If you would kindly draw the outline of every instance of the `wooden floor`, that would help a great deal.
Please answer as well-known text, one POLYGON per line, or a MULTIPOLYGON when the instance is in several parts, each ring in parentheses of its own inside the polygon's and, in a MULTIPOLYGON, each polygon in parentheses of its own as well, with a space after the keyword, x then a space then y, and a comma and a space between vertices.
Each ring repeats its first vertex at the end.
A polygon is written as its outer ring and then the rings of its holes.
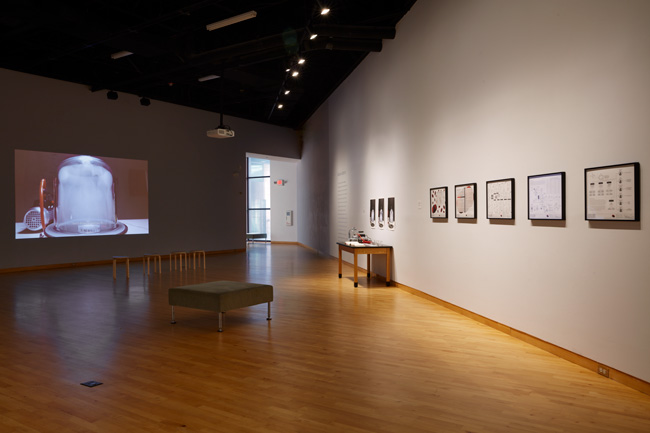
POLYGON ((319 257, 307 249, 292 245, 251 244, 246 253, 208 256, 207 270, 171 273, 165 260, 162 274, 143 278, 141 264, 132 264, 129 284, 122 264, 114 283, 111 265, 16 273, 0 275, 0 432, 353 432, 572 432, 650 432, 650 397, 577 366, 421 298, 375 280, 362 279, 355 290, 350 267, 339 280, 336 259, 319 257), (274 284, 273 321, 266 321, 266 304, 226 313, 223 333, 218 333, 216 313, 176 307, 177 325, 171 325, 167 294, 168 287, 213 280, 236 280, 274 284), (79 383, 93 379, 104 384, 90 389, 79 383))

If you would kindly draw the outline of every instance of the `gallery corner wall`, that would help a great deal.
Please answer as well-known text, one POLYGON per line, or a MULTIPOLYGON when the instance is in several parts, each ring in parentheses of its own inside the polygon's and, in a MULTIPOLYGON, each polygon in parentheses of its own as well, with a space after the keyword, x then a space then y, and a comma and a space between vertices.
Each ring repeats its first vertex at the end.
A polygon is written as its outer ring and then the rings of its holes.
POLYGON ((298 192, 298 206, 300 218, 300 223, 298 227, 298 242, 328 257, 330 253, 329 237, 330 225, 330 184, 329 180, 330 160, 328 102, 325 102, 308 121, 304 128, 303 139, 302 157, 298 169, 298 181, 300 185, 298 192))
POLYGON ((2 97, 2 115, 0 119, 0 194, 6 210, 0 217, 0 237, 3 248, 0 252, 0 270, 46 265, 109 260, 114 254, 136 257, 145 253, 167 253, 173 250, 202 249, 208 251, 221 251, 245 248, 246 188, 245 152, 256 152, 290 158, 300 158, 300 144, 298 134, 293 130, 235 118, 228 118, 228 123, 236 132, 236 138, 218 140, 206 137, 206 131, 218 124, 219 114, 153 101, 149 107, 140 106, 138 97, 120 93, 118 100, 107 100, 105 92, 92 93, 86 86, 0 69, 0 93, 2 97), (149 218, 149 235, 114 236, 50 239, 14 239, 14 149, 148 160, 149 218))
MULTIPOLYGON (((337 255, 336 241, 343 240, 353 225, 373 238, 394 246, 393 280, 480 315, 646 381, 650 381, 650 265, 650 121, 650 2, 639 0, 462 1, 418 1, 398 25, 396 39, 384 42, 383 51, 370 54, 328 100, 325 113, 319 111, 305 131, 305 156, 328 146, 329 254, 337 255), (587 222, 584 217, 584 168, 639 161, 641 169, 640 222, 587 222), (566 220, 561 222, 539 223, 527 220, 527 175, 566 171, 566 220), (515 221, 501 224, 485 218, 485 182, 505 178, 515 178, 515 221), (453 186, 472 182, 478 186, 478 217, 468 222, 454 219, 453 186), (396 226, 394 231, 369 228, 369 200, 395 196, 396 226), (429 216, 429 188, 449 186, 449 219, 433 222, 429 216)), ((317 214, 315 202, 306 212, 317 214)))

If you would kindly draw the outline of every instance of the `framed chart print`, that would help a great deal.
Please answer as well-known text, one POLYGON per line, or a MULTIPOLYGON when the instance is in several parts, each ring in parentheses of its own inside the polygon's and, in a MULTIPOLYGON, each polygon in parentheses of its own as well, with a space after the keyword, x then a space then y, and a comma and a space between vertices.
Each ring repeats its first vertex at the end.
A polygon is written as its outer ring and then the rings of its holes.
POLYGON ((514 219, 515 183, 514 177, 509 179, 495 180, 486 182, 486 210, 488 219, 514 219))
POLYGON ((476 209, 476 183, 468 183, 470 184, 455 185, 455 199, 456 203, 455 208, 455 217, 459 219, 475 219, 477 214, 476 209))
POLYGON ((640 166, 638 162, 585 169, 585 219, 596 221, 640 221, 640 166))
POLYGON ((528 176, 528 220, 565 220, 565 172, 554 173, 528 176))
POLYGON ((430 217, 433 219, 444 219, 448 218, 447 210, 448 206, 448 201, 447 194, 448 188, 446 187, 430 188, 430 217))
POLYGON ((369 213, 370 219, 370 226, 371 228, 375 228, 376 224, 376 200, 371 198, 370 203, 370 209, 369 213))

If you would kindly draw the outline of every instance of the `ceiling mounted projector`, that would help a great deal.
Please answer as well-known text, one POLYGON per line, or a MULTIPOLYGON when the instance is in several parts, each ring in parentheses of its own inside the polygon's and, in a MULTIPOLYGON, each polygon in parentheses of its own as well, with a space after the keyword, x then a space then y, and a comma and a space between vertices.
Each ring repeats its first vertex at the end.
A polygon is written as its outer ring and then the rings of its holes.
POLYGON ((207 136, 213 138, 231 138, 235 136, 235 132, 232 129, 225 127, 222 127, 222 126, 215 129, 209 130, 207 132, 207 136))

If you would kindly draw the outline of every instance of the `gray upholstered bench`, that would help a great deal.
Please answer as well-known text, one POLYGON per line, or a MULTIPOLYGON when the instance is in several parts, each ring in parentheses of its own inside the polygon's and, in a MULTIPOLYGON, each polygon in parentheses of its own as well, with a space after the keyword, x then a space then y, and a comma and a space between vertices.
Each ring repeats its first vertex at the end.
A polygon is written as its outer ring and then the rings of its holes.
POLYGON ((267 236, 267 234, 265 233, 247 233, 246 236, 246 240, 249 241, 253 241, 257 239, 259 239, 266 240, 267 236))
POLYGON ((170 288, 168 292, 169 303, 172 308, 172 324, 176 323, 174 313, 174 305, 211 311, 219 313, 219 332, 222 332, 223 313, 230 310, 264 303, 268 303, 268 311, 267 320, 271 320, 271 303, 273 299, 273 285, 226 281, 215 281, 206 283, 170 288))

